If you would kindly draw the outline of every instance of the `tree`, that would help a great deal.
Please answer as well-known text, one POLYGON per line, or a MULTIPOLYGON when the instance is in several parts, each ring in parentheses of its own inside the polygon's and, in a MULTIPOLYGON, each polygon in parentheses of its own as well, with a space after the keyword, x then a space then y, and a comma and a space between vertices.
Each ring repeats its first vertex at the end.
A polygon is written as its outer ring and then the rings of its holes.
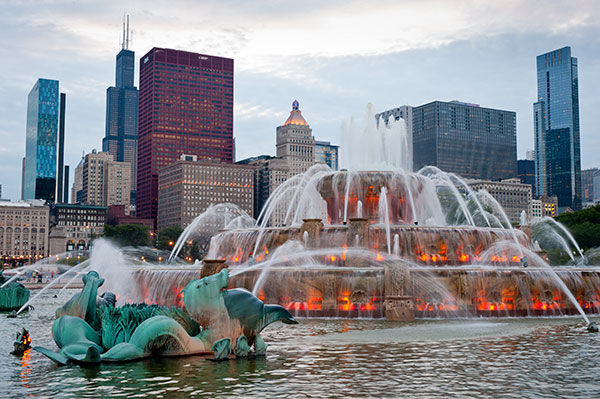
POLYGON ((127 224, 114 226, 108 225, 104 225, 104 237, 109 239, 122 246, 137 247, 150 245, 150 237, 148 229, 149 227, 135 224, 127 224))
POLYGON ((157 247, 160 250, 172 250, 180 235, 182 234, 183 230, 180 226, 172 226, 163 229, 158 232, 157 247))
POLYGON ((596 205, 576 212, 568 213, 564 213, 556 217, 557 221, 565 225, 571 232, 575 239, 582 248, 587 249, 600 246, 600 205, 596 205))

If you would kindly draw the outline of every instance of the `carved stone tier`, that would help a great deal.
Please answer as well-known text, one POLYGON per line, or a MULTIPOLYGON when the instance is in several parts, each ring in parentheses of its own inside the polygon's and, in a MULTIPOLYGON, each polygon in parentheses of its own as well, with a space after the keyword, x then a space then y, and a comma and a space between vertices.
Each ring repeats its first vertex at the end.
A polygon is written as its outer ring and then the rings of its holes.
POLYGON ((300 230, 300 241, 303 242, 304 233, 306 232, 308 236, 306 244, 307 248, 319 248, 321 232, 323 228, 323 223, 321 219, 303 219, 303 223, 300 230))
POLYGON ((228 267, 224 259, 204 259, 200 277, 202 278, 218 273, 223 269, 228 267))
MULTIPOLYGON (((352 248, 356 247, 361 248, 369 248, 370 244, 370 237, 368 219, 366 218, 350 218, 349 221, 346 232, 346 240, 348 247, 352 248)), ((367 257, 357 256, 349 256, 346 260, 345 265, 351 267, 369 267, 369 261, 367 257)))
POLYGON ((387 320, 400 321, 410 321, 414 320, 414 306, 411 294, 411 283, 410 270, 408 265, 398 264, 390 264, 385 266, 384 271, 384 276, 385 284, 384 288, 385 298, 385 315, 387 320))

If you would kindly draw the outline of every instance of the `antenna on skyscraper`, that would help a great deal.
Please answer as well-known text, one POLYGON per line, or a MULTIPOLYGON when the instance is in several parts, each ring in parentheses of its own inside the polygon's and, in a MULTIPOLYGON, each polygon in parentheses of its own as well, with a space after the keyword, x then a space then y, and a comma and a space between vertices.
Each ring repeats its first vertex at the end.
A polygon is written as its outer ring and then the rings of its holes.
POLYGON ((122 36, 121 49, 123 50, 125 49, 126 33, 125 28, 126 30, 125 24, 126 16, 124 12, 123 21, 123 29, 122 36))
POLYGON ((129 15, 127 15, 127 34, 126 45, 126 49, 129 50, 129 45, 130 41, 129 36, 130 36, 129 31, 129 15))

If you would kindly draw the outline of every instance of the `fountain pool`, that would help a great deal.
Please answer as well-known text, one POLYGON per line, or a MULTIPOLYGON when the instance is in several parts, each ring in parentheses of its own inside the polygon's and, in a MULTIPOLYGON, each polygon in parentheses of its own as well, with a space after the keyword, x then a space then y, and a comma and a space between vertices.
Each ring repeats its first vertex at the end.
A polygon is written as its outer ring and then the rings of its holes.
MULTIPOLYGON (((59 367, 34 351, 17 358, 9 354, 12 348, 10 339, 0 341, 0 395, 5 398, 61 396, 66 397, 130 396, 134 394, 140 397, 260 397, 340 397, 344 396, 457 398, 472 397, 529 398, 549 397, 588 398, 600 396, 600 389, 596 383, 600 368, 596 360, 600 335, 587 333, 579 318, 514 318, 510 319, 458 320, 420 320, 401 325, 383 320, 348 319, 305 319, 292 329, 276 325, 265 331, 265 339, 272 343, 266 358, 220 363, 207 362, 203 357, 155 358, 137 362, 86 367, 59 367)), ((3 336, 12 337, 24 324, 30 329, 34 345, 52 346, 50 327, 55 309, 63 304, 73 292, 68 289, 55 299, 52 292, 44 292, 34 312, 25 313, 19 319, 3 319, 0 329, 3 336)))

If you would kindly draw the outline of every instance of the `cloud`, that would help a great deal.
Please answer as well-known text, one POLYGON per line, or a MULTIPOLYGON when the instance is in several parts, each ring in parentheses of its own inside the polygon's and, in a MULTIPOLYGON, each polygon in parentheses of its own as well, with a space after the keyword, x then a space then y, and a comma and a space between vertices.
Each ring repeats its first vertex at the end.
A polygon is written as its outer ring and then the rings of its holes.
POLYGON ((417 105, 434 100, 462 100, 517 111, 519 154, 532 147, 532 104, 535 99, 535 55, 569 44, 579 61, 583 167, 597 166, 600 138, 592 116, 600 105, 597 95, 600 88, 595 75, 600 66, 598 2, 524 1, 485 2, 479 1, 308 1, 304 2, 264 1, 260 2, 134 1, 74 2, 58 0, 43 2, 17 2, 0 4, 0 35, 2 39, 0 73, 4 77, 0 86, 0 146, 3 194, 16 200, 20 192, 21 158, 24 154, 27 94, 39 76, 60 80, 61 90, 67 92, 67 164, 76 165, 83 151, 100 148, 104 130, 106 88, 114 83, 115 56, 119 48, 123 11, 130 13, 133 32, 132 48, 138 58, 155 45, 235 58, 235 132, 238 158, 275 152, 275 128, 286 120, 292 99, 297 99, 317 138, 337 142, 340 122, 351 115, 361 116, 367 102, 372 101, 378 111, 405 104, 417 105))

